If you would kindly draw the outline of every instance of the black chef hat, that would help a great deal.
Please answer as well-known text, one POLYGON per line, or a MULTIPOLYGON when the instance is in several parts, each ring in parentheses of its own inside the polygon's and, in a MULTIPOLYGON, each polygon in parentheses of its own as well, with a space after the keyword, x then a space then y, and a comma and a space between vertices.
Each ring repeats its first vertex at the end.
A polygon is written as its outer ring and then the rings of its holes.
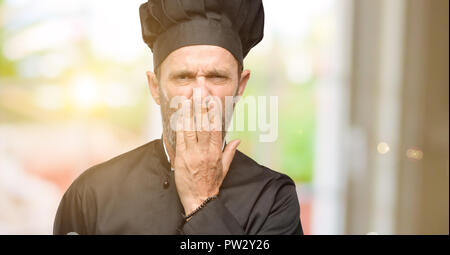
POLYGON ((222 47, 228 50, 237 60, 241 65, 244 58, 252 47, 259 43, 263 37, 264 19, 264 13, 262 0, 149 0, 148 2, 141 5, 139 10, 143 38, 145 42, 151 49, 153 53, 153 59, 155 68, 173 51, 184 46, 193 45, 214 45, 222 47))

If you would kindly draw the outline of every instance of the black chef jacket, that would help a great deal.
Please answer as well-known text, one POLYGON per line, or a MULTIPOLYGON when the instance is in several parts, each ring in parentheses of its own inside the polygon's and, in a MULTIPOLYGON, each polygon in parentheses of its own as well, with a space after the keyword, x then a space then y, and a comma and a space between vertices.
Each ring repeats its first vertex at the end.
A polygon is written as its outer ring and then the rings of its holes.
POLYGON ((54 234, 66 234, 73 232, 80 234, 303 234, 300 218, 300 208, 294 182, 286 175, 279 173, 260 165, 237 150, 221 187, 218 198, 209 202, 186 223, 183 219, 184 210, 177 192, 173 172, 167 159, 161 139, 160 138, 87 170, 76 179, 65 193, 59 206, 54 223, 54 234))

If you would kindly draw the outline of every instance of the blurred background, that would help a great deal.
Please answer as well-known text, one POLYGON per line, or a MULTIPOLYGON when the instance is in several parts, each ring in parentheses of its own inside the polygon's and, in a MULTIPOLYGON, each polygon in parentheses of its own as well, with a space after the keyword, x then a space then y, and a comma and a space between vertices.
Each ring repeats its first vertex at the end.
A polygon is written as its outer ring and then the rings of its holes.
MULTIPOLYGON (((295 180, 301 207, 301 216, 305 234, 449 234, 449 58, 449 0, 265 0, 265 38, 250 53, 243 64, 253 72, 244 96, 278 96, 278 139, 269 143, 259 142, 260 131, 231 132, 229 138, 241 138, 240 149, 260 163, 287 174, 295 180)), ((111 0, 0 0, 0 234, 51 234, 54 216, 63 193, 77 176, 90 167, 160 137, 162 130, 159 108, 153 101, 147 87, 145 71, 153 69, 151 52, 142 40, 138 12, 142 0, 117 1, 111 0)))

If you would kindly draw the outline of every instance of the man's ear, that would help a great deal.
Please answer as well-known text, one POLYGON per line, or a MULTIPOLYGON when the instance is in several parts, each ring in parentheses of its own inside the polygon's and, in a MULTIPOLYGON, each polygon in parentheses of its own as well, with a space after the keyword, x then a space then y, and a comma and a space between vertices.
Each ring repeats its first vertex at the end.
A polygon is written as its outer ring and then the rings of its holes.
POLYGON ((237 96, 242 96, 246 87, 248 81, 250 77, 250 70, 244 70, 243 72, 242 70, 241 76, 238 87, 237 96))
POLYGON ((153 72, 149 71, 146 72, 146 73, 149 89, 150 87, 150 91, 153 98, 158 105, 160 105, 160 92, 159 87, 158 80, 153 72))

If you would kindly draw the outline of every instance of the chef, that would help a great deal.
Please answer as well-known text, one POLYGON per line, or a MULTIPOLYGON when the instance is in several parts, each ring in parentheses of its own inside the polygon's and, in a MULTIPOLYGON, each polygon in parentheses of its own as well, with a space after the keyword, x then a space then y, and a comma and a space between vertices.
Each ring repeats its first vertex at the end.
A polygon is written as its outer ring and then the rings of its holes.
POLYGON ((261 0, 150 0, 140 6, 139 10, 143 40, 153 52, 154 70, 146 73, 151 95, 161 109, 163 132, 162 137, 86 170, 72 183, 61 200, 54 223, 54 234, 220 234, 303 234, 300 218, 300 207, 294 183, 287 175, 272 170, 259 164, 238 150, 239 139, 226 143, 224 139, 228 122, 227 98, 236 98, 242 95, 250 77, 250 70, 243 70, 243 60, 253 46, 263 40, 264 10, 261 0))

